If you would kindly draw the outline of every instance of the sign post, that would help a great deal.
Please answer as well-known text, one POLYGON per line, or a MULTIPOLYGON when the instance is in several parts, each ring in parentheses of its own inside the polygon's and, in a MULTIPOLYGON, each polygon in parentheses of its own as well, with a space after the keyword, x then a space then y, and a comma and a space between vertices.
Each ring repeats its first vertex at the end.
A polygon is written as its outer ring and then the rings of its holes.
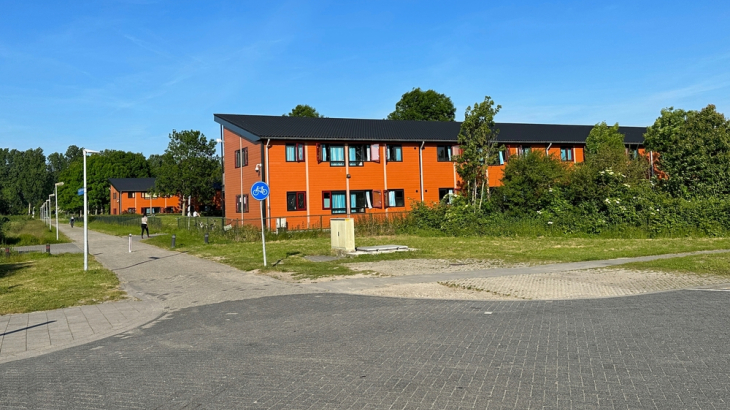
POLYGON ((269 195, 269 187, 266 183, 262 181, 258 181, 253 184, 251 188, 251 193, 252 197, 260 202, 261 223, 262 231, 262 236, 263 258, 264 266, 267 266, 266 256, 265 239, 265 229, 263 211, 263 202, 269 195))

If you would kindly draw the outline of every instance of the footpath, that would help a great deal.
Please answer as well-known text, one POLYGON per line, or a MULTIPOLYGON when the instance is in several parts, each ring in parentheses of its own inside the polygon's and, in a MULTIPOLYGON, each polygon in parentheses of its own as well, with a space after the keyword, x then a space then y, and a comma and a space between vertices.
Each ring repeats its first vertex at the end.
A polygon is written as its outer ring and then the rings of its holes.
MULTIPOLYGON (((35 356, 104 338, 125 332, 161 318, 166 314, 185 308, 228 301, 288 294, 308 293, 318 291, 298 284, 285 283, 269 277, 242 271, 222 264, 188 255, 184 253, 166 250, 139 242, 136 236, 132 246, 132 253, 128 252, 128 239, 89 231, 89 247, 91 255, 105 267, 116 273, 123 289, 130 295, 127 300, 41 312, 0 316, 0 363, 35 356)), ((83 229, 61 226, 61 231, 70 238, 80 250, 83 246, 83 229)))

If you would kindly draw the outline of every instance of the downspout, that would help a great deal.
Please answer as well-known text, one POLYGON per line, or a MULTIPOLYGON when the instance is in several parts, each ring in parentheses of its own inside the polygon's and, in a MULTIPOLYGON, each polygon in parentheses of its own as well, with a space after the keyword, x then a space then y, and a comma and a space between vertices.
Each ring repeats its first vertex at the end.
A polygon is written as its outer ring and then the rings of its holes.
POLYGON ((308 158, 309 160, 308 149, 308 143, 306 142, 304 143, 305 155, 305 166, 306 196, 306 204, 307 224, 307 228, 310 229, 310 209, 311 207, 309 181, 309 163, 308 158))
POLYGON ((424 202, 424 192, 423 173, 422 152, 423 148, 424 150, 425 141, 423 141, 419 150, 419 166, 420 182, 420 186, 421 202, 424 202))
POLYGON ((553 143, 551 143, 553 142, 549 143, 545 151, 546 155, 546 157, 549 157, 549 150, 551 147, 553 143))
MULTIPOLYGON (((239 149, 238 153, 239 157, 240 182, 240 195, 237 206, 239 207, 241 220, 241 225, 243 225, 243 221, 244 217, 243 212, 244 212, 243 205, 243 169, 242 146, 242 137, 239 136, 239 149)), ((234 163, 235 161, 235 153, 234 155, 234 163)), ((235 167, 235 162, 234 165, 235 167)))
POLYGON ((381 195, 381 203, 384 209, 386 214, 388 213, 388 208, 386 205, 388 199, 386 196, 386 192, 388 188, 387 177, 387 166, 386 168, 387 159, 386 155, 387 145, 384 143, 382 153, 381 160, 383 163, 384 188, 384 189, 381 195))
MULTIPOLYGON (((225 155, 225 151, 224 131, 222 123, 220 126, 221 151, 222 182, 221 187, 221 209, 224 220, 226 216, 225 197, 225 155)), ((166 207, 166 201, 165 204, 166 207)))
POLYGON ((650 176, 653 177, 654 177, 654 164, 653 155, 653 151, 649 151, 650 161, 650 176))
POLYGON ((349 160, 349 144, 345 143, 344 148, 345 151, 344 156, 345 160, 346 180, 346 204, 347 218, 351 217, 350 209, 351 205, 350 200, 350 187, 349 160))
MULTIPOLYGON (((266 183, 269 184, 269 190, 271 190, 270 184, 269 167, 269 160, 268 162, 269 153, 268 153, 270 146, 270 139, 267 139, 265 150, 265 167, 266 183)), ((269 218, 269 228, 271 231, 271 220, 270 218, 271 214, 270 197, 266 199, 266 204, 267 212, 266 217, 269 218)))

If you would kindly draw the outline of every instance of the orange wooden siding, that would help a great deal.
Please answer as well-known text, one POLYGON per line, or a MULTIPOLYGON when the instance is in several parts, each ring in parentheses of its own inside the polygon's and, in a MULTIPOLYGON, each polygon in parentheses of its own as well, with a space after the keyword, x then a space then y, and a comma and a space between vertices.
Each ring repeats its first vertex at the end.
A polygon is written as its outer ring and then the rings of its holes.
POLYGON ((144 198, 145 192, 133 192, 133 198, 129 198, 129 192, 118 192, 114 186, 110 186, 110 213, 113 215, 120 215, 134 208, 134 213, 141 214, 143 208, 160 208, 161 213, 167 213, 166 208, 172 208, 171 212, 176 213, 180 213, 180 200, 178 196, 144 198))

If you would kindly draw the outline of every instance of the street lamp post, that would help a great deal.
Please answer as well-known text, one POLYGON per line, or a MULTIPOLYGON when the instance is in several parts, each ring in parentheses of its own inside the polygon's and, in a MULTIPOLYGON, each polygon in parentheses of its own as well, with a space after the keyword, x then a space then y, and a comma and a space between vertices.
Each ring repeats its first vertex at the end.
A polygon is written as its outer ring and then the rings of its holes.
POLYGON ((50 211, 51 207, 51 197, 55 197, 55 194, 50 194, 49 197, 48 201, 49 207, 49 216, 48 220, 49 226, 49 231, 52 231, 52 212, 50 211))
POLYGON ((58 199, 57 191, 59 186, 63 186, 65 182, 59 182, 54 184, 55 207, 57 209, 55 210, 56 216, 56 238, 58 242, 59 238, 59 234, 58 231, 59 227, 58 218, 58 199))
POLYGON ((86 162, 87 154, 99 153, 100 152, 83 148, 83 153, 83 195, 84 229, 84 271, 88 271, 88 208, 87 185, 87 175, 86 162))

